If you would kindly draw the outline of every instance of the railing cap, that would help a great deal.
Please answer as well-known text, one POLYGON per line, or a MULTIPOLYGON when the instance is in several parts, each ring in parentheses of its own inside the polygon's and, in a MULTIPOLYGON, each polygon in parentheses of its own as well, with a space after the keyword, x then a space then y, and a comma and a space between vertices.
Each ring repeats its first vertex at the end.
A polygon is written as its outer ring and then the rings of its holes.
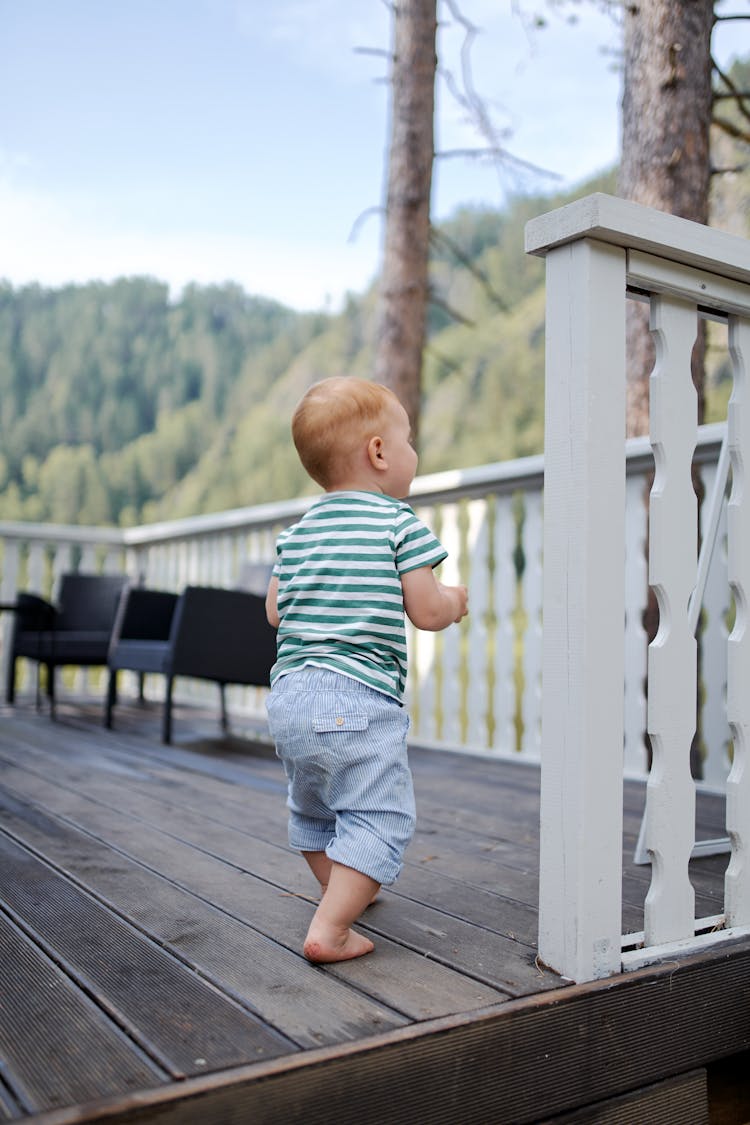
POLYGON ((585 238, 590 238, 616 245, 626 249, 636 249, 745 283, 750 284, 750 241, 709 227, 622 199, 602 193, 594 193, 529 221, 525 229, 525 248, 527 253, 543 257, 552 249, 585 238))

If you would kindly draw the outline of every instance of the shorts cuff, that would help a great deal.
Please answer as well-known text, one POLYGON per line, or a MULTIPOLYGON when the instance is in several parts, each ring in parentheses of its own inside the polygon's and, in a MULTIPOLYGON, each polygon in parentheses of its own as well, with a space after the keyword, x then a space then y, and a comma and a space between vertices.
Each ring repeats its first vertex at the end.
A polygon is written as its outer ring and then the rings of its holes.
POLYGON ((353 849, 342 844, 338 838, 333 838, 325 849, 326 853, 331 860, 344 866, 352 868, 366 875, 383 886, 389 886, 395 882, 402 869, 403 863, 390 856, 381 855, 371 849, 353 849))
POLYGON ((335 829, 326 831, 311 829, 295 828, 290 825, 288 835, 290 847, 297 851, 304 852, 325 852, 332 841, 335 829))

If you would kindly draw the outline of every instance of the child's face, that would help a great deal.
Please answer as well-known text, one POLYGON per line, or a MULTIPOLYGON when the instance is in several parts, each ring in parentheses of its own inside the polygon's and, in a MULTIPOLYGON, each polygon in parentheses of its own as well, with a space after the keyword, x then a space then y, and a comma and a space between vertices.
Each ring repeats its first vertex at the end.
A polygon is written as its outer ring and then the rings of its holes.
POLYGON ((387 478, 383 483, 388 494, 400 499, 407 496, 416 473, 418 458, 416 451, 411 443, 411 429, 407 413, 400 403, 388 404, 381 430, 384 456, 388 465, 387 478))

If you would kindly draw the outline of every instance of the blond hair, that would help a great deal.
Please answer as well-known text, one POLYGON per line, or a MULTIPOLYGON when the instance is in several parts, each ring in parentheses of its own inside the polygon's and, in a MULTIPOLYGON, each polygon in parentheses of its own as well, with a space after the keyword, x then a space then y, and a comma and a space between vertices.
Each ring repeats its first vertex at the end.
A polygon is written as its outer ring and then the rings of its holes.
POLYGON ((400 403, 395 394, 383 385, 352 376, 329 377, 311 386, 296 407, 292 420, 292 436, 302 464, 312 479, 327 489, 344 471, 359 442, 369 436, 367 430, 374 431, 391 405, 400 403))

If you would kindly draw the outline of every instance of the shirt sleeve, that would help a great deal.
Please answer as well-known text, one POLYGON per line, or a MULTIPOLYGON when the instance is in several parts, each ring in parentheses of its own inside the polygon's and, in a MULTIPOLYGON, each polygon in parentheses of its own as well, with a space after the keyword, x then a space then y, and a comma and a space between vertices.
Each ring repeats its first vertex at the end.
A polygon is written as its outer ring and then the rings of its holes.
POLYGON ((401 574, 427 566, 434 568, 447 557, 448 553, 436 537, 414 513, 410 508, 406 507, 396 532, 396 548, 395 557, 397 572, 401 574))
POLYGON ((292 528, 291 526, 284 529, 279 535, 276 542, 276 557, 272 572, 273 577, 279 578, 280 574, 283 545, 291 532, 292 528))

